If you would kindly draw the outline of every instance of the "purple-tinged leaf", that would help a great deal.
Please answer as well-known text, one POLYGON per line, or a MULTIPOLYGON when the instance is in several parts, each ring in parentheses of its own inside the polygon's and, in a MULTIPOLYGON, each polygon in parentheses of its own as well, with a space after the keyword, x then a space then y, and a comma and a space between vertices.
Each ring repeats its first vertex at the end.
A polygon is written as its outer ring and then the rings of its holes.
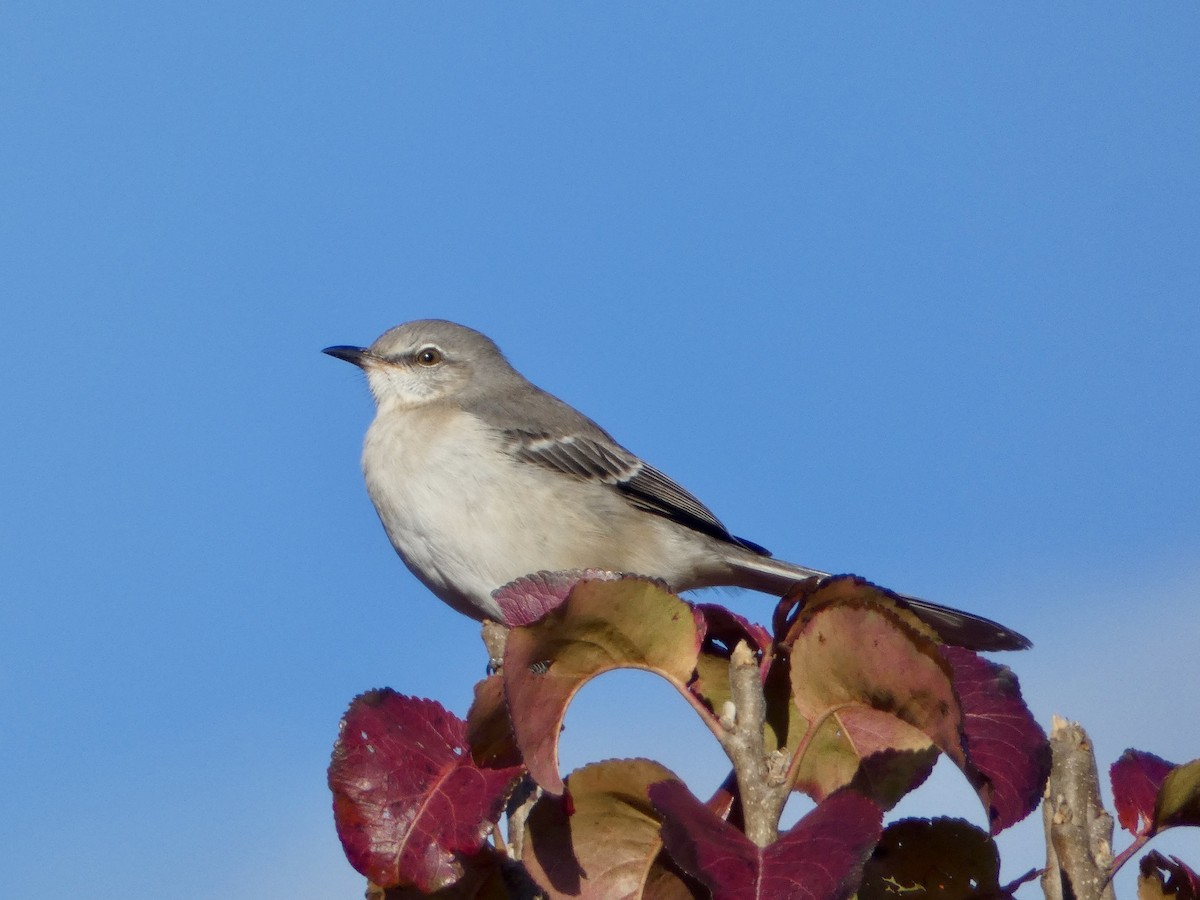
POLYGON ((763 658, 763 677, 765 678, 772 641, 770 633, 763 627, 717 604, 703 603, 695 605, 695 610, 703 624, 702 636, 702 650, 728 658, 739 641, 744 641, 763 658))
MULTIPOLYGON (((700 604, 693 607, 700 644, 695 676, 687 688, 717 719, 725 712, 732 699, 730 680, 730 656, 737 643, 744 641, 760 658, 760 677, 766 682, 773 658, 770 634, 760 626, 720 606, 713 604, 700 604)), ((773 699, 777 704, 768 715, 770 726, 767 733, 768 753, 777 748, 777 730, 787 735, 787 716, 790 691, 786 683, 786 674, 779 686, 784 696, 777 696, 781 691, 767 691, 769 705, 773 699)))
POLYGON ((967 765, 963 770, 975 785, 989 815, 990 829, 993 835, 1023 819, 1040 803, 1049 774, 1051 758, 1047 737, 1023 701, 1018 680, 1009 668, 982 658, 972 651, 947 645, 940 650, 953 669, 953 684, 963 711, 962 732, 967 765))
POLYGON ((772 626, 777 643, 788 644, 806 622, 826 607, 840 605, 850 602, 872 605, 886 610, 901 621, 910 630, 936 644, 942 643, 938 633, 913 613, 901 596, 855 575, 835 575, 837 576, 811 577, 798 582, 781 599, 774 612, 772 626))
POLYGON ((931 633, 908 611, 898 607, 890 596, 860 579, 838 578, 825 581, 805 600, 805 606, 790 623, 782 645, 788 650, 793 701, 800 716, 815 729, 791 764, 796 786, 818 799, 849 783, 870 794, 885 809, 926 777, 932 763, 931 744, 962 766, 964 759, 960 736, 961 712, 951 681, 952 670, 931 633), (865 759, 884 754, 864 777, 857 775, 865 759))
POLYGON ((869 709, 887 713, 927 734, 937 746, 953 757, 960 756, 958 701, 951 686, 951 669, 938 652, 938 645, 919 628, 913 627, 914 617, 890 603, 871 585, 846 579, 827 582, 820 595, 832 595, 795 623, 787 638, 791 659, 791 676, 794 698, 801 715, 812 723, 833 710, 845 708, 869 709))
POLYGON ((1138 900, 1200 900, 1200 876, 1177 857, 1168 858, 1156 851, 1151 851, 1140 860, 1138 884, 1138 900))
POLYGON ((520 768, 480 769, 473 762, 465 741, 466 724, 434 701, 410 697, 386 689, 367 692, 354 699, 342 722, 329 770, 329 785, 333 795, 336 827, 351 866, 380 886, 414 885, 426 892, 446 887, 464 876, 463 856, 477 853, 501 811, 506 796, 520 768))
POLYGON ((1136 836, 1154 834, 1156 830, 1155 808, 1159 792, 1167 776, 1175 765, 1153 754, 1128 748, 1110 768, 1110 778, 1113 791, 1114 803, 1121 826, 1136 836))
POLYGON ((697 878, 722 900, 790 900, 841 900, 850 896, 860 880, 863 864, 880 835, 881 812, 874 803, 854 791, 843 791, 830 796, 767 848, 759 848, 738 830, 715 815, 679 782, 663 782, 650 787, 650 797, 664 818, 662 834, 665 847, 680 868, 697 878))
POLYGON ((805 598, 813 589, 820 579, 814 576, 797 582, 790 587, 777 602, 772 614, 771 625, 771 633, 777 641, 782 641, 787 633, 805 598))
POLYGON ((582 569, 553 572, 541 571, 518 579, 494 591, 493 596, 501 610, 504 624, 511 627, 531 624, 562 604, 574 586, 583 580, 600 581, 618 580, 627 576, 601 569, 582 569))
POLYGON ((687 687, 695 670, 699 644, 692 607, 654 582, 633 577, 612 581, 579 581, 562 604, 531 625, 511 629, 508 635, 502 674, 516 740, 531 776, 546 790, 557 795, 563 788, 557 761, 558 738, 569 702, 589 679, 616 668, 638 668, 654 672, 673 684, 686 697, 692 698, 687 687))
POLYGON ((796 767, 794 788, 819 801, 841 788, 849 786, 868 796, 884 809, 890 809, 906 794, 923 783, 932 770, 939 752, 925 733, 898 719, 891 713, 862 707, 846 707, 825 718, 808 740, 796 767))

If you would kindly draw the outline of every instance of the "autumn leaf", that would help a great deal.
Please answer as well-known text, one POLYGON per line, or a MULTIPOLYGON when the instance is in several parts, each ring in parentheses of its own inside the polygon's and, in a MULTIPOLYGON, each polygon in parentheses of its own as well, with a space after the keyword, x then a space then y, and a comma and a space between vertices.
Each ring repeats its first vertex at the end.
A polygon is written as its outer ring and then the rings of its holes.
POLYGON ((385 689, 366 692, 355 699, 342 721, 329 772, 337 832, 352 866, 380 886, 413 885, 426 892, 441 889, 459 880, 465 872, 461 856, 479 852, 520 768, 479 768, 474 762, 466 744, 466 724, 434 701, 410 697, 385 689))
POLYGON ((508 636, 502 673, 516 740, 531 775, 547 792, 561 793, 563 786, 557 763, 558 737, 570 700, 588 680, 616 668, 637 668, 654 672, 673 684, 686 697, 691 697, 687 687, 695 669, 700 645, 693 608, 654 582, 632 577, 613 581, 578 581, 562 604, 532 624, 512 629, 508 636))
POLYGON ((962 732, 965 754, 964 772, 975 786, 989 814, 990 831, 993 835, 1025 818, 1041 801, 1051 764, 1050 747, 1045 734, 1023 701, 1019 683, 1009 668, 982 658, 973 652, 959 647, 943 646, 941 653, 952 665, 954 689, 962 708, 962 732))
POLYGON ((692 897, 694 891, 661 853, 660 818, 648 796, 649 785, 677 779, 670 770, 648 759, 606 761, 589 765, 569 774, 563 797, 543 794, 527 819, 525 865, 536 882, 554 898, 589 898, 692 897))
POLYGON ((715 896, 727 900, 839 900, 851 896, 860 879, 863 864, 880 836, 881 812, 877 806, 859 793, 847 790, 830 796, 766 848, 758 847, 736 828, 716 815, 681 783, 668 781, 651 786, 650 797, 664 819, 662 831, 664 846, 681 868, 704 883, 715 896))

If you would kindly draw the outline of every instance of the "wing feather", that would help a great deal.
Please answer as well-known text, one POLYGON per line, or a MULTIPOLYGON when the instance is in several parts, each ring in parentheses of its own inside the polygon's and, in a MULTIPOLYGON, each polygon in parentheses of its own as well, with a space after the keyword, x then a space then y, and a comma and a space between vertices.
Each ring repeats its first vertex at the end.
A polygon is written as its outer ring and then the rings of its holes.
POLYGON ((663 473, 616 444, 580 434, 558 435, 509 429, 506 433, 512 443, 512 450, 519 458, 577 478, 600 481, 622 491, 633 505, 718 539, 742 546, 764 555, 766 551, 757 545, 736 537, 693 495, 663 473))

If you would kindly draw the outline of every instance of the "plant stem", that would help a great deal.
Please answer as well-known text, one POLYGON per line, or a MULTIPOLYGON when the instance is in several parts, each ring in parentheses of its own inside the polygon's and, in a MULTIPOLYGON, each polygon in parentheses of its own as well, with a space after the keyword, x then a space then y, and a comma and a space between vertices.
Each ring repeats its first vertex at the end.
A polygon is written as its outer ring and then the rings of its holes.
POLYGON ((765 847, 777 840, 779 820, 789 792, 786 781, 781 784, 773 783, 765 751, 764 728, 766 707, 758 662, 745 641, 740 641, 731 654, 730 680, 732 696, 736 711, 736 718, 732 728, 725 736, 722 743, 734 767, 740 795, 747 837, 758 846, 765 847))

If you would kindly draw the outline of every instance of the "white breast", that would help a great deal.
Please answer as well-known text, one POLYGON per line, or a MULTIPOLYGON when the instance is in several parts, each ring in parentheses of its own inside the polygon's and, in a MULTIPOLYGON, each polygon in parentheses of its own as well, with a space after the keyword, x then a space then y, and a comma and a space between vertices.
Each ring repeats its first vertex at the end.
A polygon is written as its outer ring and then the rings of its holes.
POLYGON ((610 486, 584 481, 516 459, 507 452, 502 438, 477 419, 460 413, 417 409, 376 419, 367 433, 362 460, 369 493, 393 545, 410 569, 441 599, 472 618, 499 616, 490 592, 509 581, 534 571, 595 567, 653 575, 670 580, 678 551, 679 530, 664 520, 630 509, 610 486))

